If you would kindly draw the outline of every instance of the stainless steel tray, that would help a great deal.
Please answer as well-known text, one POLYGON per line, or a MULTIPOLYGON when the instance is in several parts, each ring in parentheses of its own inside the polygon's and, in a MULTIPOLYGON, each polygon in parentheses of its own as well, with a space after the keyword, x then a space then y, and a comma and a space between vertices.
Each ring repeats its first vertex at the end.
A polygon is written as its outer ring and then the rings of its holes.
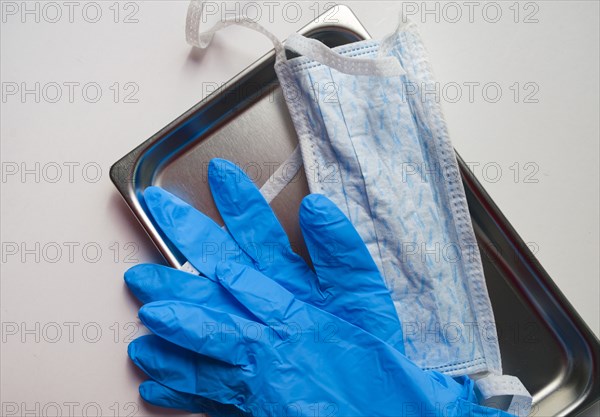
MULTIPOLYGON (((499 332, 500 345, 505 373, 518 376, 534 397, 533 416, 567 415, 599 415, 600 384, 598 380, 600 343, 553 282, 480 184, 459 157, 459 162, 471 214, 483 261, 487 283, 499 332)), ((269 52, 215 93, 199 103, 114 164, 110 173, 113 182, 143 227, 170 265, 180 267, 183 258, 157 230, 146 213, 141 193, 148 185, 159 185, 187 201, 222 224, 211 197, 206 178, 207 163, 214 157, 228 158, 246 169, 258 185, 262 185, 278 165, 285 161, 298 142, 273 69, 274 54, 269 52)), ((302 29, 300 33, 320 40, 330 47, 369 38, 368 33, 348 8, 338 5, 335 25, 322 17, 302 29)), ((298 224, 297 213, 301 198, 309 192, 303 171, 272 201, 272 206, 287 232, 293 245, 302 256, 306 255, 298 224)))

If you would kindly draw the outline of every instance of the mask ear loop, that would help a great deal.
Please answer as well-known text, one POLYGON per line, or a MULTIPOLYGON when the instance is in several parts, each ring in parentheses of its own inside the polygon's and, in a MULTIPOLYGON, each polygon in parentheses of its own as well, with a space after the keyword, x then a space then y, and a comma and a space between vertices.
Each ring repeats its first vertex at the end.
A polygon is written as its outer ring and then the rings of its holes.
POLYGON ((261 25, 244 15, 240 15, 219 21, 206 31, 200 32, 201 19, 204 9, 204 0, 191 0, 188 8, 186 20, 186 39, 187 43, 202 50, 208 48, 213 39, 216 32, 226 27, 233 25, 239 25, 251 29, 264 35, 271 40, 274 46, 277 61, 286 61, 285 49, 282 42, 271 32, 261 25))
POLYGON ((399 61, 393 57, 361 58, 343 56, 315 39, 310 39, 298 34, 292 34, 286 41, 286 46, 270 31, 258 23, 243 15, 237 16, 219 21, 205 32, 200 32, 201 19, 204 9, 204 0, 191 0, 188 8, 186 20, 186 42, 195 48, 206 49, 210 45, 216 32, 228 26, 235 25, 246 27, 262 34, 271 40, 274 46, 277 62, 283 62, 288 61, 285 52, 286 48, 319 63, 347 74, 360 75, 387 76, 398 76, 406 74, 399 61))

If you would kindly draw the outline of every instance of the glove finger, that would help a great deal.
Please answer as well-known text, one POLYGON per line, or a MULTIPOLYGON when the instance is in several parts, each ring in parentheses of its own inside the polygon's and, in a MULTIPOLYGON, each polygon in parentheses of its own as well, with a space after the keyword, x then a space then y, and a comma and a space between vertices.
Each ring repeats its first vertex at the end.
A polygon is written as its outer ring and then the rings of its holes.
POLYGON ((216 263, 225 260, 231 260, 249 264, 253 263, 239 247, 229 234, 211 219, 190 205, 159 187, 152 186, 145 189, 144 194, 144 201, 158 227, 195 268, 203 274, 209 276, 213 276, 216 263))
POLYGON ((287 319, 294 311, 293 305, 297 302, 294 295, 271 279, 267 277, 258 271, 240 264, 232 263, 220 263, 217 267, 216 272, 217 278, 223 287, 227 289, 234 297, 260 320, 264 323, 270 325, 274 323, 284 325, 287 319))
POLYGON ((244 307, 226 290, 218 283, 206 277, 197 276, 183 271, 161 265, 149 264, 140 264, 129 269, 125 274, 125 280, 128 287, 136 297, 144 304, 156 301, 168 300, 183 301, 198 304, 206 304, 210 302, 231 314, 252 320, 254 316, 244 307))
POLYGON ((279 221, 259 190, 249 177, 236 165, 226 160, 216 158, 211 160, 208 170, 208 180, 214 200, 230 234, 241 248, 256 262, 259 270, 291 291, 300 299, 308 301, 318 298, 319 294, 314 291, 316 287, 316 278, 313 272, 300 256, 293 252, 286 234, 279 221))
POLYGON ((145 373, 151 378, 164 386, 183 393, 198 395, 225 404, 232 404, 239 391, 243 391, 243 380, 249 377, 244 374, 241 368, 197 354, 168 342, 154 335, 147 335, 136 339, 128 345, 128 354, 132 361, 145 373))
MULTIPOLYGON (((331 200, 321 194, 310 194, 303 199, 300 208, 299 220, 302 232, 321 287, 329 292, 336 291, 342 294, 353 295, 357 290, 355 281, 347 279, 348 275, 361 275, 360 284, 370 287, 385 288, 385 284, 382 277, 365 244, 350 221, 331 200)), ((358 290, 368 289, 362 287, 358 290)))
POLYGON ((261 264, 270 260, 264 244, 269 244, 276 248, 274 252, 291 251, 290 244, 285 232, 269 205, 250 178, 236 165, 224 159, 215 158, 211 160, 208 169, 208 180, 215 203, 229 231, 239 245, 257 262, 261 264))
POLYGON ((170 301, 157 301, 144 305, 139 311, 139 318, 153 333, 172 343, 200 354, 234 365, 246 365, 250 363, 251 346, 253 342, 263 342, 268 335, 268 329, 262 324, 204 306, 190 303, 168 300, 170 301))
POLYGON ((142 383, 139 388, 140 396, 147 402, 156 406, 187 411, 191 413, 206 413, 213 417, 250 417, 234 405, 224 404, 196 395, 177 391, 169 388, 153 380, 149 380, 142 383))
POLYGON ((401 324, 388 289, 366 246, 352 224, 336 205, 323 195, 313 194, 303 199, 300 209, 300 224, 318 279, 320 291, 330 295, 327 299, 327 311, 373 334, 404 352, 403 338, 401 324))

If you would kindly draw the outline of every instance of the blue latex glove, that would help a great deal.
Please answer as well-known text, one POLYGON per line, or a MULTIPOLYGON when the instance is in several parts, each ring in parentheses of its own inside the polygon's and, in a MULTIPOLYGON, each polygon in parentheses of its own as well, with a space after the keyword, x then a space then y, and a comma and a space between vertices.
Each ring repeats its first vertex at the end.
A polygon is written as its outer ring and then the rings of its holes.
MULTIPOLYGON (((227 161, 216 159, 209 164, 209 182, 216 204, 227 227, 228 233, 210 219, 186 203, 156 186, 145 190, 145 202, 158 227, 188 259, 193 266, 207 276, 214 278, 214 266, 221 260, 235 260, 260 270, 295 294, 298 298, 351 322, 403 350, 401 327, 387 289, 366 247, 347 218, 325 197, 315 195, 305 198, 300 209, 300 224, 316 273, 311 270, 301 258, 292 251, 286 235, 269 206, 253 183, 238 167, 227 161)), ((211 281, 180 271, 157 265, 140 265, 129 270, 124 278, 135 295, 144 303, 160 300, 174 300, 204 303, 209 299, 220 304, 228 304, 235 314, 250 319, 255 318, 227 292, 210 285, 211 281)), ((200 397, 174 391, 153 381, 147 381, 140 386, 140 393, 145 400, 156 405, 198 412, 211 412, 218 415, 231 414, 231 409, 221 409, 218 404, 200 397)))
POLYGON ((239 308, 209 297, 201 304, 179 301, 158 301, 147 304, 140 309, 139 318, 157 336, 145 336, 131 343, 129 353, 134 362, 149 375, 170 388, 229 404, 255 416, 314 415, 349 416, 509 416, 504 412, 475 405, 472 385, 459 383, 435 373, 424 372, 394 348, 371 334, 333 315, 300 300, 273 280, 254 269, 237 263, 220 262, 208 285, 228 291, 255 319, 238 317, 239 308))
POLYGON ((216 264, 222 261, 234 261, 253 267, 282 285, 300 299, 310 303, 373 333, 398 349, 404 351, 401 326, 392 300, 377 267, 362 240, 348 219, 333 203, 323 196, 309 196, 300 206, 299 221, 315 272, 292 249, 286 234, 270 207, 254 184, 239 167, 226 160, 213 159, 208 166, 208 179, 213 198, 227 229, 223 229, 211 219, 188 204, 159 187, 148 187, 144 193, 145 203, 159 229, 200 273, 207 277, 214 277, 216 264))

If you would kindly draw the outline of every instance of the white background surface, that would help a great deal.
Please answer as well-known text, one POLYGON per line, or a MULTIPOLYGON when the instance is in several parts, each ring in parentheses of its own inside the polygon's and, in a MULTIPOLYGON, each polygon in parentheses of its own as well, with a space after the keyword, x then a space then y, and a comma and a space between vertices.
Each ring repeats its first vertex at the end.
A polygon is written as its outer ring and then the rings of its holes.
MULTIPOLYGON (((37 103, 33 94, 2 97, 1 108, 1 157, 4 174, 13 167, 33 169, 39 164, 39 182, 34 174, 5 176, 2 180, 1 218, 3 251, 1 285, 2 354, 1 359, 1 400, 5 416, 16 406, 16 413, 51 414, 56 402, 64 415, 94 415, 98 407, 104 416, 165 414, 142 404, 136 388, 142 377, 126 359, 127 336, 141 334, 136 317, 137 304, 123 287, 122 274, 132 261, 161 261, 159 256, 132 217, 108 177, 110 165, 205 96, 209 84, 225 82, 272 47, 265 37, 236 28, 220 33, 213 47, 201 58, 193 58, 183 36, 187 2, 145 1, 117 4, 120 13, 116 24, 113 1, 99 2, 103 14, 98 23, 87 23, 82 12, 87 3, 76 2, 71 23, 65 3, 57 2, 64 16, 54 24, 55 11, 33 1, 26 6, 40 8, 39 23, 34 15, 22 15, 23 3, 2 1, 1 76, 3 90, 13 85, 45 88, 49 99, 55 96, 50 83, 60 83, 63 97, 54 104, 42 95, 37 103), (98 83, 103 97, 96 103, 89 103, 80 88, 87 83, 98 83), (136 83, 135 103, 123 102, 126 82, 136 83), (71 101, 65 82, 78 83, 71 101), (123 23, 126 15, 135 10, 136 23, 123 23), (54 182, 56 164, 61 167, 62 178, 54 182), (111 86, 120 82, 117 104, 111 86), (6 251, 15 243, 20 251, 14 256, 6 251), (93 182, 96 165, 102 168, 98 182, 93 182), (131 241, 140 249, 129 259, 131 241), (67 164, 76 162, 71 180, 67 164), (95 247, 103 251, 95 263, 95 247), (22 249, 34 249, 22 259, 22 249), (18 8, 12 16, 9 3, 18 8)), ((467 7, 459 1, 463 17, 453 24, 454 10, 440 8, 438 24, 434 14, 412 16, 420 25, 440 85, 461 84, 463 97, 455 104, 445 100, 443 104, 454 145, 466 161, 476 164, 475 173, 524 240, 536 248, 538 259, 595 333, 599 334, 599 39, 598 2, 541 1, 526 9, 521 2, 518 24, 510 2, 501 2, 502 18, 495 24, 493 9, 485 16, 479 4, 470 23, 467 7), (495 104, 485 99, 479 86, 471 104, 465 82, 499 83, 503 95, 495 104), (536 103, 524 103, 527 82, 537 85, 536 103), (510 87, 519 82, 521 95, 516 103, 510 87), (537 22, 523 23, 525 16, 535 12, 537 22)), ((401 2, 346 2, 375 38, 394 30, 401 2)), ((273 22, 269 22, 266 6, 261 21, 282 39, 306 24, 325 3, 299 2, 304 12, 295 24, 292 14, 284 18, 282 2, 275 6, 273 22)))

